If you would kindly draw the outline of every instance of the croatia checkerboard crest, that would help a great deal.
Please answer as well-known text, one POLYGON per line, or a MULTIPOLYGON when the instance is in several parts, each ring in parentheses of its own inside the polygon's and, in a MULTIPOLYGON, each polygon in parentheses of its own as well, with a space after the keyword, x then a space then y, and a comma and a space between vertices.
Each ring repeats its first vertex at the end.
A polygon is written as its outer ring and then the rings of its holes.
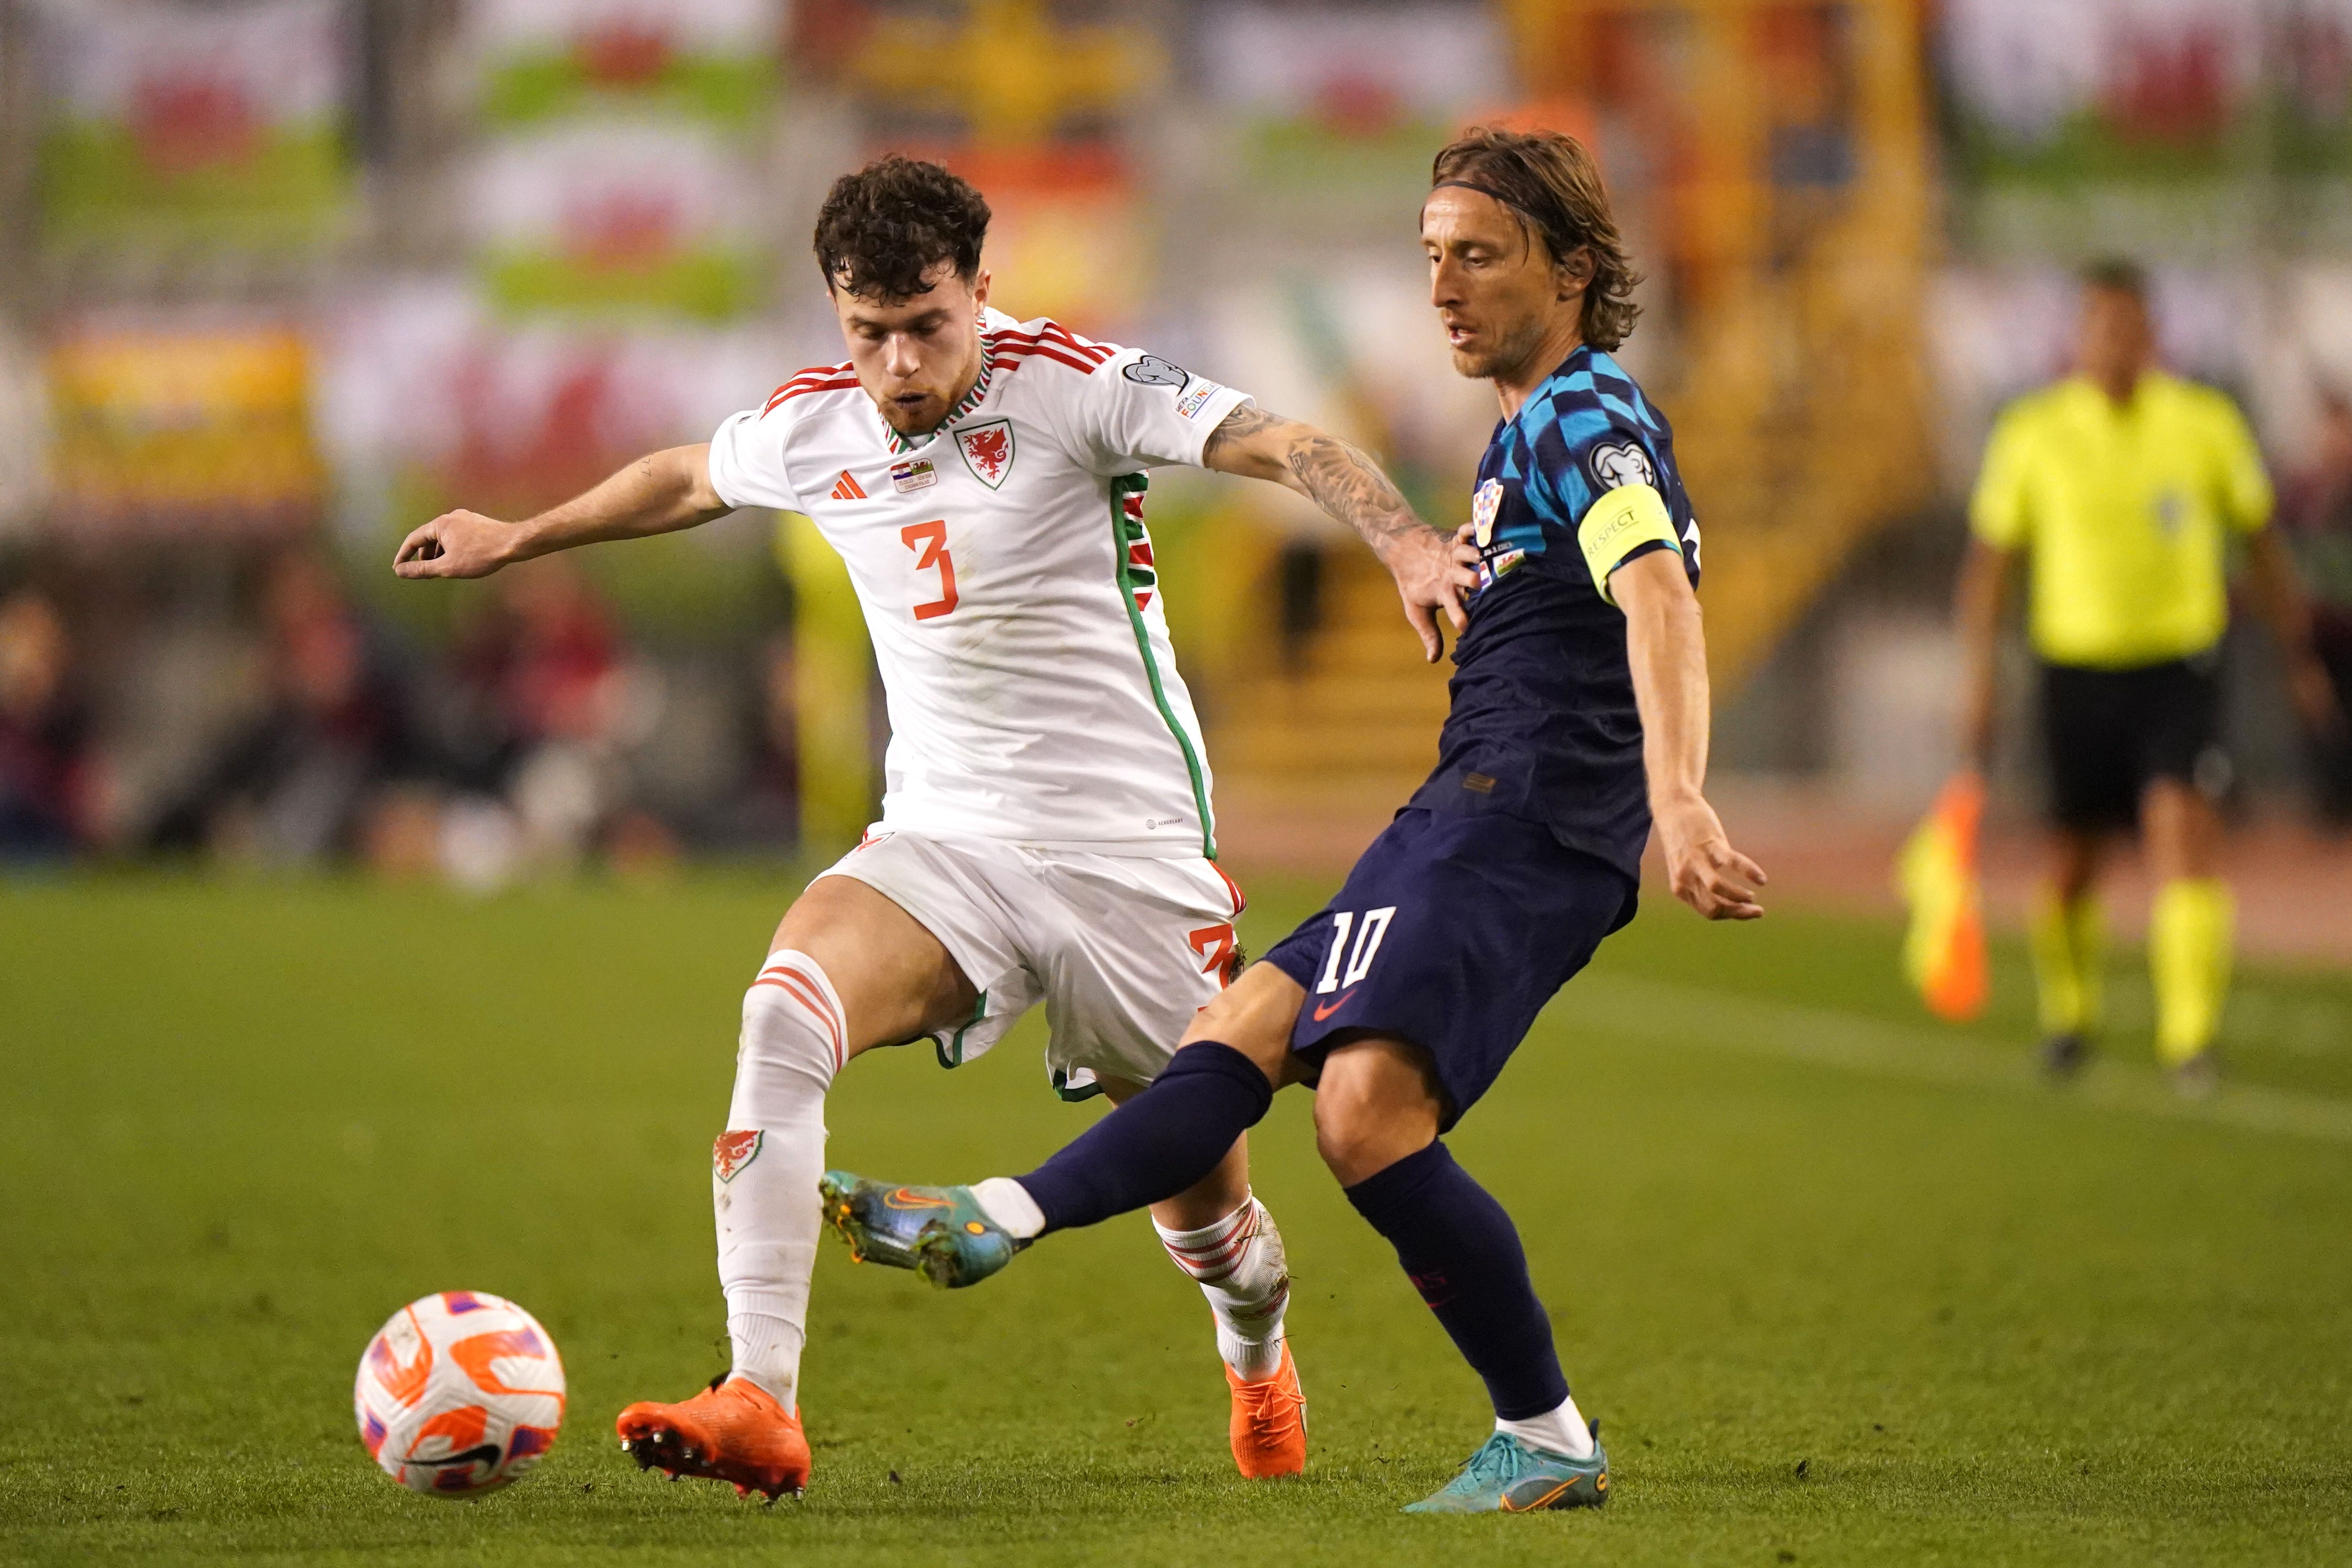
POLYGON ((1491 542, 1505 488, 1499 479, 1490 478, 1480 485, 1474 494, 1472 507, 1475 542, 1482 549, 1491 542))
POLYGON ((1009 471, 1013 456, 1013 432, 1008 420, 995 420, 957 432, 958 445, 971 473, 992 489, 1000 488, 1009 471))

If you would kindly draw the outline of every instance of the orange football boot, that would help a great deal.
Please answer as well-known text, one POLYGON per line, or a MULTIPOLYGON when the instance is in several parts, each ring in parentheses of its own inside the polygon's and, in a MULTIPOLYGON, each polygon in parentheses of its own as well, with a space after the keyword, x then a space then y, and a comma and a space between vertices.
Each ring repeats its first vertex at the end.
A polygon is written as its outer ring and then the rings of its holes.
POLYGON ((1230 1434, 1231 1449, 1243 1477, 1255 1479, 1297 1476, 1303 1472, 1307 1458, 1307 1405, 1296 1366, 1286 1339, 1278 1369, 1266 1379, 1244 1383, 1229 1365, 1224 1369, 1233 1396, 1230 1434))
POLYGON ((682 1403, 637 1402, 625 1408, 615 1422, 622 1447, 644 1469, 660 1468, 674 1480, 688 1475, 732 1483, 740 1496, 762 1493, 772 1504, 780 1494, 801 1495, 807 1483, 813 1460, 797 1410, 786 1411, 773 1396, 748 1379, 719 1377, 701 1393, 682 1403))

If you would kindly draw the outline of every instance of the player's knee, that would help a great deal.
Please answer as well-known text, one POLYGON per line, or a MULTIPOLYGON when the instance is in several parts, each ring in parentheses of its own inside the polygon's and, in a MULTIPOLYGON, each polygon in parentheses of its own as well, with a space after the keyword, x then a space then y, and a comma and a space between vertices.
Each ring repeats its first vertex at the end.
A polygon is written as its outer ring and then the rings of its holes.
POLYGON ((1270 1080, 1278 1082, 1304 992, 1293 979, 1273 966, 1262 963, 1253 967, 1196 1012, 1181 1039, 1180 1046, 1207 1040, 1223 1043, 1251 1058, 1265 1070, 1270 1080))
POLYGON ((1317 1147, 1319 1156, 1344 1186, 1361 1178, 1355 1174, 1369 1157, 1369 1147, 1373 1129, 1359 1106, 1344 1106, 1327 1099, 1318 1088, 1314 1105, 1314 1120, 1317 1147))
POLYGON ((821 968, 801 953, 774 952, 744 995, 738 1055, 739 1071, 747 1068, 805 1075, 823 1091, 846 1060, 845 1023, 837 998, 821 968))
POLYGON ((1424 1146, 1436 1136, 1434 1121, 1382 1110, 1362 1100, 1329 1102, 1318 1090, 1315 1116, 1318 1153, 1342 1186, 1352 1186, 1424 1146))
POLYGON ((1425 1146, 1437 1136, 1444 1108, 1423 1055, 1396 1040, 1365 1040, 1337 1048, 1328 1057, 1318 1087, 1314 1113, 1318 1153, 1341 1184, 1351 1186, 1425 1146))

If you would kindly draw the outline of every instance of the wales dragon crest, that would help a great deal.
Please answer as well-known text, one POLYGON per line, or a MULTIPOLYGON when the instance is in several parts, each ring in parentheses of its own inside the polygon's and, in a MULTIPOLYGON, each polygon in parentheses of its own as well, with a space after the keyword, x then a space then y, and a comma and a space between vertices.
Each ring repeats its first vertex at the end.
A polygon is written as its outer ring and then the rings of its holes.
POLYGON ((1009 471, 1013 456, 1013 434, 1009 421, 998 419, 956 432, 958 445, 971 472, 992 489, 1000 488, 1009 471))

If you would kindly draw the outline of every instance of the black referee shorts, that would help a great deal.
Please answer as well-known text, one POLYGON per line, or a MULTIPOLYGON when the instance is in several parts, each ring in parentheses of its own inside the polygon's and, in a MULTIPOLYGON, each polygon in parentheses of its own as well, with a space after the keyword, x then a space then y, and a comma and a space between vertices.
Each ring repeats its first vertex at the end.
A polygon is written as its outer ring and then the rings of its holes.
POLYGON ((2217 797, 2227 786, 2229 764, 2220 744, 2221 683, 2218 652, 2118 671, 2046 664, 2042 664, 2042 723, 2051 788, 2050 817, 2061 828, 2085 831, 2134 828, 2138 821, 2139 801, 2149 784, 2159 779, 2179 780, 2217 797))

